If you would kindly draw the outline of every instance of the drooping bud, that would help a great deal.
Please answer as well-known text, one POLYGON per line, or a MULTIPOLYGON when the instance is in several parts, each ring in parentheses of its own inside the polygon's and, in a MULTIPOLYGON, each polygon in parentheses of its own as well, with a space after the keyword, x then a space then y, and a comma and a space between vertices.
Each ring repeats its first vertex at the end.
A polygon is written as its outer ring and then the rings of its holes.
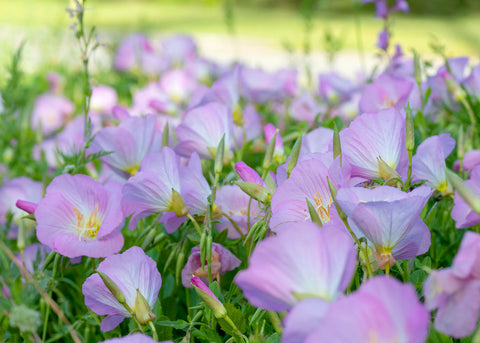
POLYGON ((456 174, 452 171, 447 168, 445 169, 447 180, 451 183, 453 187, 458 193, 465 201, 476 213, 480 214, 480 199, 470 188, 465 185, 463 180, 456 174))
POLYGON ((252 182, 235 182, 235 184, 239 186, 245 193, 254 199, 261 202, 265 204, 267 204, 270 202, 272 194, 271 193, 268 189, 262 186, 252 182))
POLYGON ((414 148, 415 141, 414 138, 414 124, 412 114, 412 112, 409 105, 406 109, 405 128, 405 140, 406 148, 408 152, 413 152, 414 148))
POLYGON ((292 149, 292 151, 290 155, 290 158, 287 165, 287 178, 289 177, 291 172, 296 165, 298 161, 300 153, 302 142, 302 136, 300 136, 296 141, 292 149))
POLYGON ((253 182, 258 184, 261 185, 263 184, 262 180, 260 176, 255 170, 248 166, 245 162, 241 161, 240 161, 235 164, 235 169, 237 173, 243 181, 249 182, 253 182))
POLYGON ((109 290, 118 302, 125 306, 126 309, 131 313, 132 313, 132 309, 129 308, 128 304, 126 304, 126 300, 125 296, 120 289, 116 284, 109 276, 102 272, 97 270, 96 272, 98 273, 105 285, 109 290))
POLYGON ((178 192, 172 188, 171 209, 174 212, 177 217, 181 217, 187 215, 188 213, 188 209, 183 198, 180 194, 179 192, 178 192))
POLYGON ((211 291, 201 280, 198 276, 192 274, 191 283, 197 293, 202 300, 212 311, 217 319, 226 317, 227 311, 223 304, 219 300, 211 291))
POLYGON ((138 289, 137 288, 137 293, 135 301, 134 309, 133 310, 133 314, 138 322, 143 325, 147 323, 156 319, 156 317, 152 311, 148 302, 138 289))
POLYGON ((38 204, 31 202, 23 200, 17 200, 16 205, 16 207, 28 213, 33 215, 38 205, 38 204))

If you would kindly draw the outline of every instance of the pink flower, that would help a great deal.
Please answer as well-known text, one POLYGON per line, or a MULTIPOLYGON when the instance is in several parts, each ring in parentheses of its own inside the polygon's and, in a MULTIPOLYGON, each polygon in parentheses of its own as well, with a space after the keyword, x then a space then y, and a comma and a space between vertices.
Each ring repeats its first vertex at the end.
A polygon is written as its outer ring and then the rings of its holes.
POLYGON ((456 256, 453 261, 452 267, 441 270, 436 270, 431 273, 425 282, 423 288, 423 293, 425 297, 425 303, 429 310, 436 310, 434 325, 435 329, 450 336, 457 338, 465 337, 471 334, 476 328, 479 315, 480 305, 480 235, 473 232, 466 232, 456 256))
POLYGON ((378 276, 364 282, 357 291, 332 303, 313 331, 307 336, 306 343, 322 342, 329 343, 369 343, 373 342, 392 343, 424 343, 428 335, 430 318, 426 309, 419 301, 414 287, 410 284, 403 284, 392 277, 378 276))
MULTIPOLYGON (((227 214, 236 224, 244 236, 248 233, 248 213, 250 212, 250 225, 252 226, 258 219, 256 218, 260 213, 261 211, 258 206, 258 202, 254 200, 250 201, 251 198, 236 185, 226 185, 217 190, 216 202, 220 207, 222 212, 227 214), (249 210, 249 203, 250 205, 250 211, 249 210)), ((241 238, 240 234, 228 218, 223 215, 216 224, 216 228, 220 232, 226 229, 228 230, 228 238, 234 239, 241 238)))
POLYGON ((47 188, 45 197, 41 200, 35 212, 35 217, 37 221, 37 237, 39 241, 58 253, 71 258, 79 256, 105 257, 117 252, 123 247, 124 239, 119 229, 123 227, 124 219, 120 206, 121 192, 121 185, 113 182, 104 185, 85 175, 75 175, 63 174, 55 178, 47 188))
POLYGON ((348 217, 351 228, 359 236, 364 236, 373 250, 379 266, 383 268, 388 260, 391 267, 396 260, 409 259, 427 252, 430 246, 430 230, 420 218, 420 214, 432 192, 427 186, 422 186, 408 193, 403 192, 394 187, 386 186, 380 186, 373 189, 367 189, 358 187, 338 189, 336 200, 348 217))
POLYGON ((193 152, 197 152, 201 158, 208 159, 214 159, 216 150, 221 139, 225 134, 225 158, 232 155, 231 150, 233 131, 233 119, 232 112, 225 105, 215 102, 212 102, 195 108, 187 113, 183 123, 178 126, 176 130, 179 142, 175 149, 178 154, 184 156, 188 156, 193 152))
POLYGON ((156 302, 162 281, 161 276, 153 259, 146 255, 141 248, 134 246, 123 253, 110 256, 100 263, 97 270, 108 276, 116 285, 124 297, 127 307, 120 303, 107 287, 99 274, 94 274, 87 278, 82 287, 82 292, 85 297, 85 304, 95 313, 101 315, 109 315, 102 320, 101 329, 104 332, 112 330, 122 322, 124 318, 128 318, 138 314, 137 302, 138 292, 143 296, 152 310, 156 302))
MULTIPOLYGON (((476 225, 480 223, 480 215, 472 209, 464 199, 457 191, 455 191, 454 202, 454 207, 452 208, 451 215, 456 223, 456 228, 465 228, 470 227, 476 225)), ((470 188, 477 197, 480 197, 480 166, 476 166, 470 173, 470 178, 463 183, 470 188)))
POLYGON ((36 98, 32 114, 32 128, 36 129, 40 127, 45 135, 50 135, 63 126, 69 118, 73 115, 74 107, 73 103, 63 96, 46 93, 36 98))
MULTIPOLYGON (((212 243, 211 264, 212 277, 219 280, 221 274, 223 274, 238 267, 242 262, 228 250, 219 244, 215 243, 212 243)), ((198 276, 203 282, 208 283, 208 271, 207 262, 203 267, 201 263, 200 248, 198 245, 192 249, 190 255, 186 264, 181 273, 182 275, 182 283, 185 287, 189 288, 193 287, 190 284, 192 274, 198 276)))
POLYGON ((154 115, 149 115, 143 118, 135 117, 127 118, 117 127, 109 127, 101 129, 96 135, 90 147, 87 151, 91 154, 102 152, 112 152, 99 158, 108 165, 114 170, 121 175, 133 175, 139 170, 141 160, 150 152, 160 150, 161 138, 159 132, 155 130, 156 118, 154 115))
POLYGON ((348 128, 344 129, 340 132, 340 137, 342 152, 347 160, 352 166, 352 176, 357 176, 369 179, 379 178, 383 179, 386 175, 382 175, 379 163, 380 158, 391 168, 396 171, 401 175, 403 170, 408 166, 408 155, 405 146, 405 130, 404 125, 405 121, 402 115, 394 109, 390 109, 369 114, 363 114, 355 118, 348 128))
POLYGON ((320 228, 312 223, 296 223, 287 225, 275 236, 271 236, 260 242, 255 248, 250 258, 248 268, 238 273, 234 281, 243 291, 245 296, 252 305, 268 310, 279 311, 289 310, 301 300, 307 298, 320 298, 330 301, 336 299, 348 286, 355 270, 356 264, 356 254, 351 237, 345 232, 344 228, 329 223, 320 228))

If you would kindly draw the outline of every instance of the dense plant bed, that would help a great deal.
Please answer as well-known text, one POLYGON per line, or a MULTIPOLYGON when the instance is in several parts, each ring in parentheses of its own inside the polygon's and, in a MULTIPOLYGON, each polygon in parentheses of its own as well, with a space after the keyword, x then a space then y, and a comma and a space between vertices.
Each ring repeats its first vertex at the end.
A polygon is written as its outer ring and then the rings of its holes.
POLYGON ((239 64, 224 66, 202 58, 192 38, 180 34, 154 42, 141 33, 132 34, 119 43, 114 56, 113 69, 89 74, 90 55, 100 47, 93 29, 85 27, 83 5, 69 10, 76 23, 76 35, 82 55, 82 70, 56 70, 44 75, 23 75, 21 68, 21 48, 13 58, 0 101, 0 310, 0 336, 5 342, 104 341, 144 342, 159 341, 190 342, 464 342, 475 342, 480 302, 480 160, 478 122, 480 118, 480 65, 471 65, 467 57, 446 58, 441 47, 435 47, 444 63, 437 69, 417 55, 407 56, 399 46, 390 47, 392 12, 409 10, 405 0, 388 7, 383 1, 374 1, 378 16, 386 23, 378 39, 380 65, 374 70, 353 76, 334 71, 313 76, 308 65, 269 72, 239 64))

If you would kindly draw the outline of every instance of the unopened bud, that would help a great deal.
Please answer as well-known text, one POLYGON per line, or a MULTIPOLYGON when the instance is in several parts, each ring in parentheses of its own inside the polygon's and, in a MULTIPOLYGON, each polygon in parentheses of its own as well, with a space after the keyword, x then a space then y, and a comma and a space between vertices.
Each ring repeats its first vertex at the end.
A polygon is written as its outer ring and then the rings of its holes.
POLYGON ((277 132, 275 132, 269 143, 268 143, 264 159, 263 163, 263 167, 264 169, 268 169, 272 164, 273 159, 274 155, 275 149, 276 140, 277 132))
POLYGON ((132 313, 132 311, 126 303, 126 300, 124 295, 120 289, 116 284, 109 276, 102 272, 97 270, 96 272, 98 273, 105 285, 119 303, 123 304, 130 313, 132 313))
POLYGON ((225 143, 225 135, 223 135, 221 140, 220 141, 216 150, 215 159, 214 171, 217 175, 221 174, 221 172, 223 168, 224 161, 225 143))
POLYGON ((415 140, 414 139, 414 124, 412 114, 412 110, 411 112, 410 106, 407 106, 406 112, 405 125, 405 142, 407 151, 412 152, 414 149, 415 140))
POLYGON ((227 311, 223 304, 219 300, 211 291, 201 280, 200 278, 192 274, 191 283, 197 293, 202 300, 207 306, 207 307, 211 309, 217 319, 226 317, 227 311))
POLYGON ((480 199, 469 187, 465 185, 464 181, 456 174, 452 171, 446 168, 445 170, 447 178, 447 180, 451 183, 453 187, 458 193, 465 201, 476 213, 480 214, 480 199))
POLYGON ((297 164, 299 157, 301 149, 302 141, 302 136, 300 136, 296 141, 292 149, 292 151, 290 155, 290 158, 287 165, 287 178, 289 177, 291 172, 293 169, 297 164))
POLYGON ((26 230, 24 220, 20 220, 18 230, 17 244, 17 248, 21 251, 23 251, 25 247, 25 232, 26 230))
POLYGON ((143 242, 141 246, 142 250, 147 250, 147 249, 153 241, 158 231, 156 228, 152 228, 148 233, 143 242))
POLYGON ((23 200, 17 200, 16 205, 16 207, 28 213, 33 215, 38 205, 38 204, 31 202, 23 200))
POLYGON ((170 209, 174 212, 177 217, 181 217, 187 215, 188 213, 188 208, 187 208, 184 200, 180 193, 175 190, 172 187, 172 195, 170 209))
POLYGON ((267 204, 270 202, 272 194, 271 193, 268 189, 262 186, 252 182, 235 182, 235 184, 239 186, 245 193, 254 199, 261 202, 262 203, 267 204))
POLYGON ((176 284, 179 285, 180 283, 181 272, 183 268, 185 258, 185 254, 183 250, 178 254, 176 264, 176 271, 175 276, 176 284))
POLYGON ((212 238, 211 234, 208 234, 206 240, 206 257, 209 264, 211 264, 212 258, 212 238))
POLYGON ((257 172, 246 164, 245 162, 241 161, 240 161, 235 164, 235 169, 237 173, 243 181, 249 182, 253 182, 258 184, 262 186, 263 182, 261 178, 257 172))
POLYGON ((138 289, 137 288, 137 293, 134 307, 133 314, 138 322, 143 325, 151 321, 155 320, 156 317, 152 311, 150 306, 148 302, 138 289))
POLYGON ((414 70, 415 80, 417 84, 421 84, 422 80, 421 72, 422 74, 421 64, 419 56, 415 50, 413 51, 414 57, 414 70))
POLYGON ((202 268, 202 271, 205 265, 207 253, 207 233, 205 229, 202 233, 200 240, 200 260, 202 268))

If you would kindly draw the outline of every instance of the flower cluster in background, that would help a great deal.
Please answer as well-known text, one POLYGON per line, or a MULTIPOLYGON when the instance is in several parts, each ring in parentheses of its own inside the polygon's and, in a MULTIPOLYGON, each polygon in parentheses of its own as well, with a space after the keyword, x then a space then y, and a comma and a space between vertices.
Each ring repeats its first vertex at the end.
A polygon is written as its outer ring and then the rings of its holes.
MULTIPOLYGON (((2 89, 0 108, 1 155, 0 160, 0 310, 0 335, 8 341, 145 342, 161 341, 178 342, 444 342, 476 336, 480 304, 480 143, 477 123, 480 119, 480 65, 471 65, 466 57, 445 58, 437 69, 416 55, 408 57, 398 45, 393 54, 388 47, 392 28, 389 16, 397 11, 408 12, 408 2, 371 1, 385 24, 378 43, 389 63, 357 79, 334 70, 317 76, 318 82, 308 87, 299 80, 301 71, 294 68, 268 71, 241 64, 226 66, 204 59, 191 36, 177 35, 155 41, 140 33, 129 35, 116 46, 113 70, 83 79, 85 88, 68 84, 80 76, 49 73, 34 95, 23 94, 20 89, 2 89)), ((71 12, 83 23, 81 6, 71 12)), ((12 77, 21 77, 13 65, 12 77)))

